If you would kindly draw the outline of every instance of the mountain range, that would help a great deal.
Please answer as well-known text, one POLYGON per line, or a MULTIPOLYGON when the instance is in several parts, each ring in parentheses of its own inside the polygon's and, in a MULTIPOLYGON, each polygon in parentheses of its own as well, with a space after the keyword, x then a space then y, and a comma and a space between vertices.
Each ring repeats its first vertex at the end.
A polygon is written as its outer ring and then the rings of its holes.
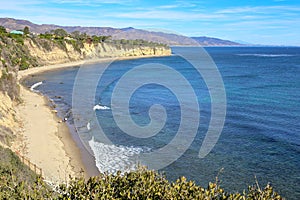
POLYGON ((140 29, 136 29, 131 27, 125 28, 99 27, 93 27, 71 26, 62 26, 50 24, 41 24, 41 25, 33 23, 27 20, 23 20, 10 18, 0 18, 0 26, 3 26, 9 30, 22 30, 25 26, 29 27, 30 31, 34 33, 45 33, 45 32, 60 28, 65 30, 70 33, 76 31, 78 31, 82 33, 86 33, 90 35, 101 35, 112 36, 112 39, 129 39, 127 40, 141 39, 154 42, 166 44, 172 46, 192 45, 197 46, 197 45, 206 46, 238 46, 243 45, 239 43, 223 39, 201 36, 203 37, 189 37, 182 35, 172 33, 168 33, 156 31, 151 31, 140 29))

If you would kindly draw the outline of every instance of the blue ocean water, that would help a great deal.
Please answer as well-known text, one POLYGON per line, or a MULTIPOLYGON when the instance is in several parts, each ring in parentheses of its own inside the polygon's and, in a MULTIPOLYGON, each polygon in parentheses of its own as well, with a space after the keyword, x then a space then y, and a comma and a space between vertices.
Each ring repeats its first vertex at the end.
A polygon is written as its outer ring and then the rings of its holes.
MULTIPOLYGON (((140 126, 145 126, 150 123, 149 110, 152 105, 159 104, 165 108, 167 115, 166 122, 163 127, 156 135, 146 138, 138 138, 127 134, 117 125, 111 108, 119 105, 112 105, 112 96, 115 88, 122 77, 131 70, 139 66, 149 63, 161 64, 175 69, 187 80, 193 88, 200 108, 200 121, 198 130, 192 143, 180 158, 170 165, 162 169, 169 180, 174 180, 180 176, 185 176, 204 186, 210 181, 214 181, 217 175, 224 188, 231 191, 239 191, 246 189, 247 185, 255 183, 255 177, 262 186, 270 182, 278 192, 289 199, 300 199, 300 97, 300 48, 292 47, 209 47, 205 49, 214 61, 222 77, 226 93, 227 107, 225 123, 219 139, 210 153, 206 157, 199 159, 198 153, 208 128, 212 112, 211 108, 212 102, 207 84, 203 78, 187 60, 178 55, 162 57, 117 61, 111 63, 101 75, 101 79, 95 83, 93 78, 87 78, 80 81, 85 83, 84 88, 89 88, 92 84, 96 84, 95 98, 94 105, 98 105, 95 110, 84 101, 85 97, 82 91, 82 113, 78 116, 73 116, 72 99, 74 84, 79 67, 72 68, 35 75, 25 80, 27 87, 41 81, 42 85, 35 88, 54 101, 61 117, 68 117, 70 123, 78 118, 81 123, 77 129, 88 149, 95 155, 97 166, 100 171, 111 171, 133 169, 141 154, 154 151, 169 144, 176 135, 181 119, 180 100, 172 90, 156 83, 146 84, 137 89, 130 98, 129 109, 132 120, 140 126), (95 124, 99 124, 108 139, 114 144, 103 143, 95 124), (97 121, 93 118, 84 110, 90 110, 95 114, 97 121)), ((165 80, 173 80, 157 65, 153 70, 145 71, 145 74, 153 74, 165 80)), ((99 69, 99 63, 85 66, 91 75, 96 76, 99 69)), ((180 50, 192 55, 196 50, 192 47, 173 47, 174 52, 180 50)), ((194 116, 195 109, 191 105, 193 98, 185 100, 186 109, 194 116)), ((184 85, 173 83, 179 91, 185 91, 184 85)), ((126 114, 121 112, 116 114, 121 115, 126 114)), ((197 60, 197 56, 190 58, 197 60)))

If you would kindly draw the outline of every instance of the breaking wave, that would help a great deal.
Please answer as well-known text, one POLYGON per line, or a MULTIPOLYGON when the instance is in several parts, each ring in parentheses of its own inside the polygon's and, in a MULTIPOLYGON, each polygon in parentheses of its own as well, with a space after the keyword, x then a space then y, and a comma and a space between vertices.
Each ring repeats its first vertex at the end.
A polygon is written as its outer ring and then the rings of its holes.
POLYGON ((99 105, 98 104, 94 106, 93 108, 94 112, 96 110, 107 110, 111 109, 107 106, 105 106, 99 105))
POLYGON ((34 84, 30 87, 31 92, 32 91, 37 91, 34 89, 41 85, 44 83, 42 82, 38 82, 34 84))
POLYGON ((93 137, 89 142, 89 146, 90 146, 94 154, 97 168, 98 168, 101 173, 107 172, 108 173, 114 174, 118 171, 125 172, 131 171, 136 169, 138 164, 138 158, 140 153, 144 151, 142 148, 138 147, 131 147, 123 146, 109 145, 95 141, 93 137))

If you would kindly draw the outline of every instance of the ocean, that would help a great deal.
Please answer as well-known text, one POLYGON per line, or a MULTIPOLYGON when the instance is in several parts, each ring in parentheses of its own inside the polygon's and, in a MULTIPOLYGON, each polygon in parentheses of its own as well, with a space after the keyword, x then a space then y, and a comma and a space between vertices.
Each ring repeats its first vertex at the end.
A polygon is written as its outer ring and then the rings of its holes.
POLYGON ((91 64, 37 74, 23 81, 28 88, 35 84, 34 90, 48 97, 55 105, 60 117, 67 118, 67 122, 77 130, 72 134, 77 134, 88 151, 94 157, 98 171, 114 173, 118 170, 125 171, 135 169, 138 164, 145 164, 150 167, 162 171, 171 182, 182 175, 195 181, 205 188, 209 182, 214 182, 218 178, 222 187, 232 192, 237 191, 241 192, 257 180, 261 187, 269 183, 281 194, 288 199, 300 199, 300 51, 298 47, 206 47, 207 55, 201 51, 199 56, 196 47, 172 47, 173 56, 122 60, 106 63, 91 64), (210 130, 211 137, 207 144, 208 154, 199 158, 199 153, 210 130))

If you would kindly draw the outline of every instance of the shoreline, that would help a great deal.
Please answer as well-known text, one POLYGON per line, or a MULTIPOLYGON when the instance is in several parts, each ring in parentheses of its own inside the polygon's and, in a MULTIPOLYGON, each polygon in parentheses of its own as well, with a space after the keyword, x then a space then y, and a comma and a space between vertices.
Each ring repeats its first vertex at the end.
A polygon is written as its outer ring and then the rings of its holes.
POLYGON ((20 83, 24 78, 26 78, 28 76, 33 75, 37 73, 40 73, 48 71, 57 70, 73 67, 78 66, 85 64, 92 64, 96 63, 109 62, 125 60, 131 60, 145 58, 149 58, 160 57, 171 56, 172 54, 168 55, 154 55, 134 56, 114 57, 106 57, 94 59, 90 59, 84 60, 74 61, 66 63, 62 63, 50 65, 46 65, 38 67, 31 68, 24 70, 18 72, 18 79, 20 83))
POLYGON ((20 140, 12 147, 18 151, 25 143, 26 149, 25 155, 34 163, 43 169, 45 178, 55 182, 67 182, 69 175, 76 177, 82 175, 87 178, 99 174, 99 170, 97 168, 95 163, 91 167, 91 159, 95 162, 94 157, 86 152, 78 137, 79 137, 69 124, 63 122, 58 116, 55 110, 51 107, 51 103, 49 99, 41 94, 32 91, 21 84, 24 79, 35 74, 55 70, 59 70, 85 64, 89 64, 105 62, 112 62, 116 60, 124 60, 155 57, 164 57, 162 56, 136 56, 126 57, 104 58, 77 61, 52 65, 48 65, 32 68, 18 72, 18 80, 20 87, 20 92, 23 103, 17 107, 17 110, 23 123, 23 129, 20 140))

